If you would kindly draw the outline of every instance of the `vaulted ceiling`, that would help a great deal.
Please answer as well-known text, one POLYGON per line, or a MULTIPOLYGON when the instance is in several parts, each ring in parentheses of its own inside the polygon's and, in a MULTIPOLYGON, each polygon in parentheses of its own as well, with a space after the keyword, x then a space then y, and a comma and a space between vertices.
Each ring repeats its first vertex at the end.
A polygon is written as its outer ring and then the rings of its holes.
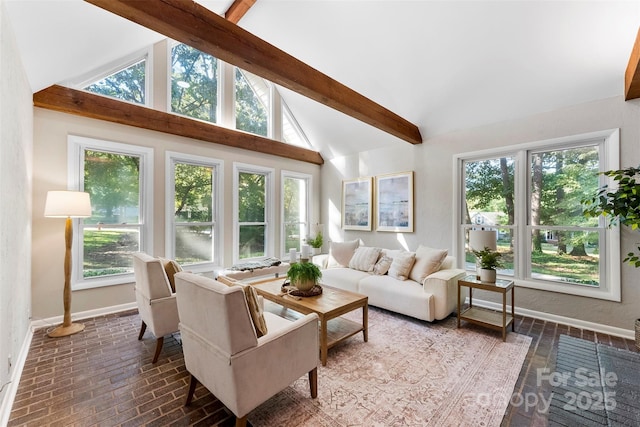
MULTIPOLYGON (((238 23, 245 29, 419 126, 426 144, 433 135, 525 116, 624 93, 624 73, 640 22, 640 1, 488 1, 258 0, 238 23)), ((143 48, 165 37, 80 0, 4 0, 33 92, 81 75, 104 64, 143 48)), ((405 143, 399 139, 327 107, 282 88, 284 98, 312 142, 326 159, 361 151, 405 143)), ((223 14, 233 1, 198 1, 216 13, 223 14)))

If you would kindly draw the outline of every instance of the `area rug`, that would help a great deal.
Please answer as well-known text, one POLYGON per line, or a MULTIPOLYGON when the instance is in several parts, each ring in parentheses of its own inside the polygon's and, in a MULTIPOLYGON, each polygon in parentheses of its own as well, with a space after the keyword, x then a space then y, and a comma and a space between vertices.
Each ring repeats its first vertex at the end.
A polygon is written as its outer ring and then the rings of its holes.
MULTIPOLYGON (((305 376, 252 412, 248 417, 254 427, 265 426, 301 425, 310 426, 451 426, 456 425, 499 426, 509 402, 532 338, 511 332, 507 336, 507 342, 503 342, 500 333, 473 327, 456 329, 456 319, 452 317, 433 324, 418 321, 371 307, 369 313, 369 342, 364 343, 360 334, 330 350, 327 366, 319 366, 317 399, 310 399, 308 380, 305 376)), ((358 321, 359 311, 351 314, 358 321)))

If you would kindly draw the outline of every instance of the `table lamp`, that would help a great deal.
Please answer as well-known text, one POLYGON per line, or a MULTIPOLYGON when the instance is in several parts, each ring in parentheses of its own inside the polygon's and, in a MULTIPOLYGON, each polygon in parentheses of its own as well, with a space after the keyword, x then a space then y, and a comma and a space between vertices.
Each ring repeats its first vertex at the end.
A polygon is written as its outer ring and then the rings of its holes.
MULTIPOLYGON (((497 250, 497 230, 474 229, 470 229, 469 232, 469 249, 472 251, 476 251, 483 250, 485 247, 491 249, 493 252, 497 250)), ((479 278, 479 267, 476 261, 476 277, 479 278)))
POLYGON ((72 262, 72 256, 71 252, 73 232, 72 218, 82 218, 91 216, 91 210, 90 197, 89 193, 76 191, 49 191, 46 198, 44 216, 54 218, 66 218, 65 231, 65 241, 66 247, 64 265, 64 289, 63 294, 64 316, 62 325, 58 326, 47 334, 51 337, 61 337, 71 335, 81 331, 85 328, 84 324, 71 323, 71 288, 70 281, 72 262))

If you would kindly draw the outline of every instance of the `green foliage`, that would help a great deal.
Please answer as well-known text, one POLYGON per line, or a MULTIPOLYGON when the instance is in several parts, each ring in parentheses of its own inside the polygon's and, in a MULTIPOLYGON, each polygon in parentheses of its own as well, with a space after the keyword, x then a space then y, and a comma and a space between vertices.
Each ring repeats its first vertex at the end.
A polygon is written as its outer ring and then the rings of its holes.
POLYGON ((110 224, 119 223, 139 223, 138 211, 139 205, 139 176, 140 160, 138 156, 118 154, 98 151, 86 150, 85 155, 84 184, 84 190, 90 193, 92 206, 93 216, 85 220, 85 223, 96 223, 101 222, 110 224))
POLYGON ((479 261, 481 268, 486 269, 491 269, 502 268, 503 264, 501 259, 502 255, 499 251, 494 251, 487 247, 483 248, 485 249, 472 251, 479 261))
POLYGON ((171 69, 171 108, 172 112, 215 123, 217 119, 218 89, 218 60, 214 57, 184 44, 178 44, 172 48, 171 69))
POLYGON ((178 221, 185 222, 208 222, 212 221, 213 215, 212 196, 213 176, 213 171, 212 167, 203 166, 181 163, 176 163, 175 168, 175 216, 178 221))
POLYGON ((297 263, 292 263, 287 273, 287 277, 292 285, 300 282, 312 281, 316 282, 322 277, 322 273, 318 266, 310 262, 301 262, 297 263))
POLYGON ((109 76, 84 88, 86 90, 95 93, 123 100, 140 104, 145 104, 145 59, 127 68, 109 76))
POLYGON ((235 80, 236 86, 236 127, 237 129, 263 136, 267 136, 267 109, 260 98, 259 98, 245 75, 246 72, 236 69, 236 76, 235 80))
POLYGON ((321 248, 323 244, 323 235, 321 231, 318 231, 315 237, 313 238, 309 238, 308 237, 307 242, 311 247, 316 248, 321 248))
MULTIPOLYGON (((624 169, 602 172, 603 175, 610 177, 617 183, 617 189, 610 189, 607 184, 599 188, 595 194, 582 200, 584 208, 583 215, 588 218, 603 215, 609 219, 609 226, 620 224, 630 227, 633 230, 637 230, 640 226, 640 183, 636 182, 636 178, 640 173, 640 168, 629 167, 624 169)), ((640 267, 640 255, 633 252, 629 252, 622 262, 627 262, 637 268, 640 267)))

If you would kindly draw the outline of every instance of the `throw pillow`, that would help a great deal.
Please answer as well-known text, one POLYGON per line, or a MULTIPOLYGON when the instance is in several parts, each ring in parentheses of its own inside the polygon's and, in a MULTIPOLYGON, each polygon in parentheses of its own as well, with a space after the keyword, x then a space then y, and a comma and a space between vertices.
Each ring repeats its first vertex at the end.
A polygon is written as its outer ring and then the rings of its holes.
POLYGON ((349 268, 366 272, 370 272, 373 271, 374 266, 379 256, 380 252, 380 248, 360 246, 356 249, 349 263, 349 268))
POLYGON ((415 254, 411 252, 402 252, 394 257, 388 272, 388 275, 395 278, 399 280, 406 280, 408 277, 415 260, 415 254))
POLYGON ((394 260, 390 257, 386 256, 382 256, 377 262, 374 266, 373 270, 374 274, 378 275, 382 275, 387 274, 388 271, 393 261, 394 260))
POLYGON ((179 272, 184 271, 181 267, 176 261, 168 259, 163 258, 159 258, 165 270, 172 292, 175 293, 175 282, 174 275, 179 272))
POLYGON ((359 245, 359 240, 352 240, 354 241, 340 242, 331 242, 330 247, 329 255, 327 264, 327 268, 348 267, 350 261, 356 249, 359 245))
POLYGON ((448 253, 448 250, 430 248, 420 245, 416 251, 415 258, 415 263, 409 275, 411 279, 421 284, 427 276, 439 270, 444 260, 448 253))
POLYGON ((243 283, 234 279, 221 275, 216 279, 220 282, 228 286, 238 286, 242 287, 246 301, 257 337, 259 338, 267 334, 267 327, 262 307, 258 304, 258 296, 256 290, 251 285, 243 283))

